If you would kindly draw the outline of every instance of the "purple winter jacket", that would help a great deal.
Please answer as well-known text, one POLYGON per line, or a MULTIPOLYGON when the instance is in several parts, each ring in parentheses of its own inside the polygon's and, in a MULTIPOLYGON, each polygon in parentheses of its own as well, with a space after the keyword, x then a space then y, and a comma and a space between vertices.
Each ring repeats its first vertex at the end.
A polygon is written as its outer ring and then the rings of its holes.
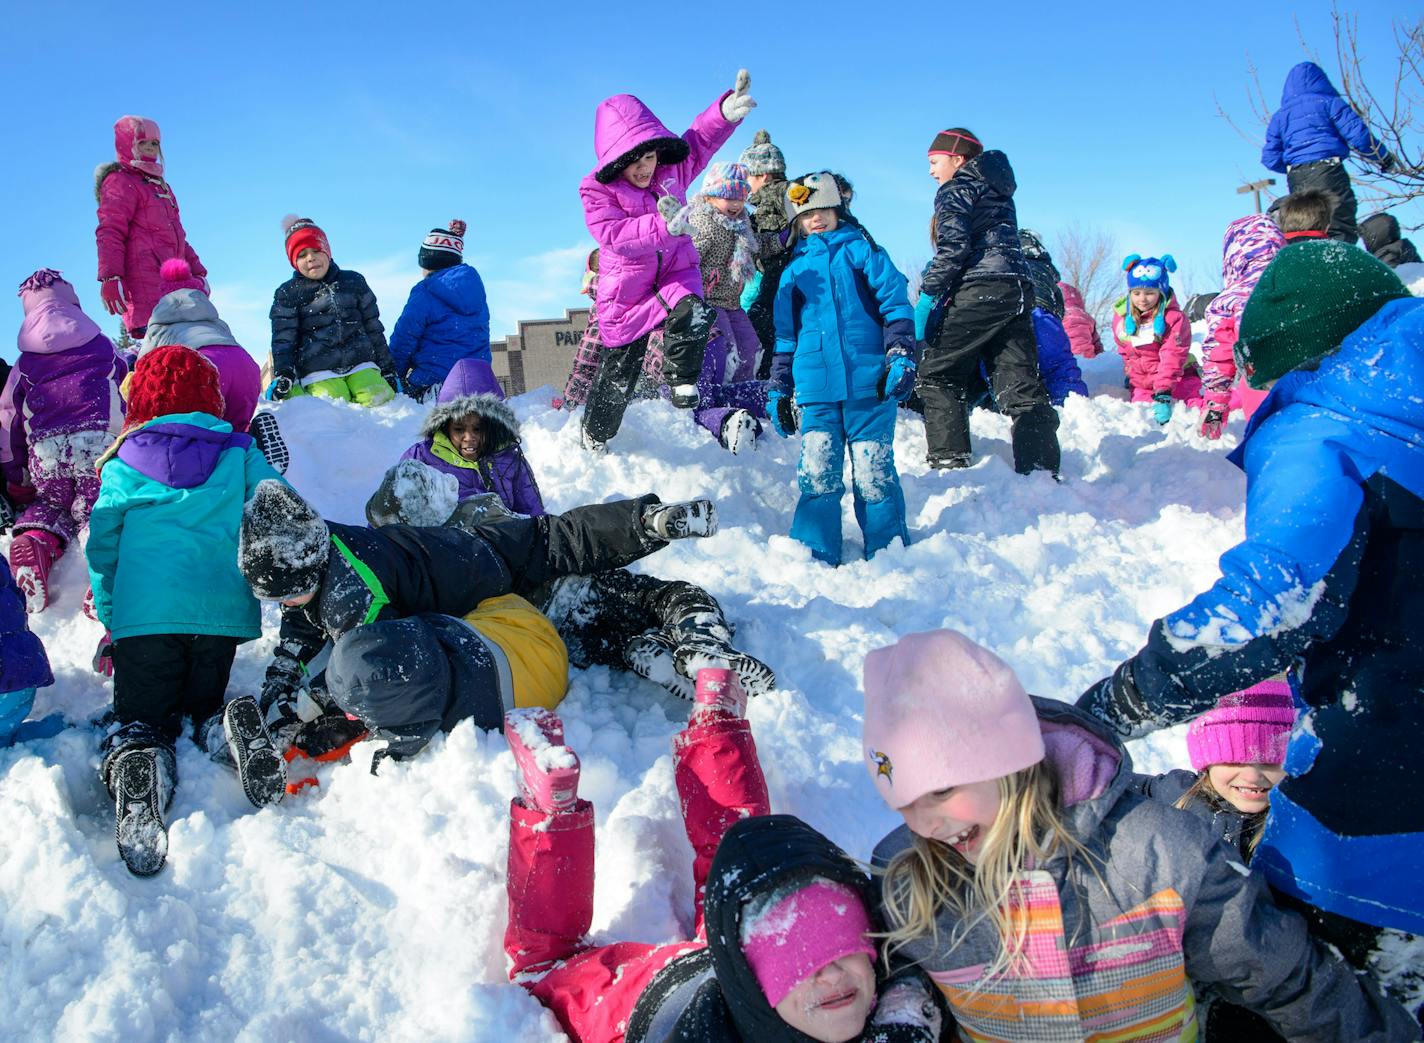
POLYGON ((473 357, 458 361, 442 385, 437 402, 422 425, 423 440, 403 452, 401 459, 415 459, 435 469, 454 476, 459 484, 458 499, 462 501, 483 493, 493 492, 514 512, 537 517, 546 513, 536 481, 519 445, 519 425, 488 362, 473 357), (485 451, 478 460, 458 463, 436 454, 434 441, 449 421, 473 413, 479 416, 486 431, 485 451))
POLYGON ((19 356, 0 396, 0 426, 5 432, 0 441, 0 467, 7 482, 20 483, 31 441, 77 432, 102 431, 116 436, 123 426, 124 408, 118 389, 128 369, 98 325, 83 312, 73 287, 55 272, 44 268, 23 283, 20 294, 25 314, 18 338, 19 356))
POLYGON ((702 294, 699 256, 689 236, 672 236, 657 209, 657 198, 670 194, 685 204, 687 189, 737 127, 721 115, 721 103, 731 92, 723 93, 678 140, 638 98, 627 94, 610 97, 597 106, 594 138, 597 166, 582 180, 579 190, 588 228, 601 249, 597 309, 603 343, 616 347, 631 343, 664 321, 671 309, 685 296, 702 294), (687 157, 675 164, 658 163, 648 188, 639 189, 620 174, 605 184, 598 175, 640 146, 669 141, 685 143, 687 157))

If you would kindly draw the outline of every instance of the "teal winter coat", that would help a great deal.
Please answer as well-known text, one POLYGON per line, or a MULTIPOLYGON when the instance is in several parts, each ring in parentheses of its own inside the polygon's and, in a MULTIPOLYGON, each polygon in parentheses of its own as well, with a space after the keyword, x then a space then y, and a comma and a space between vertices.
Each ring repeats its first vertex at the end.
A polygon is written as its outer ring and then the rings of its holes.
POLYGON ((96 613, 115 639, 152 634, 207 634, 249 640, 260 636, 260 606, 237 567, 238 538, 244 505, 260 480, 278 477, 247 434, 235 434, 229 424, 203 412, 160 416, 125 435, 101 468, 101 489, 92 514, 86 550, 96 613))

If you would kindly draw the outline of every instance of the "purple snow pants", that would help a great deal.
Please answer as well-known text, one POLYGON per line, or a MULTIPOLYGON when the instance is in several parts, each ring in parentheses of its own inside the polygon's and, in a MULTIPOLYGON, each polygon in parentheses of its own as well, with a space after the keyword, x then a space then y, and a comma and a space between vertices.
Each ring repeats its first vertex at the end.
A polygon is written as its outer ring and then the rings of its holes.
POLYGON ((86 524, 100 490, 100 480, 94 466, 110 440, 106 431, 85 431, 64 435, 50 436, 30 443, 28 459, 30 479, 36 493, 35 498, 20 515, 14 527, 16 534, 31 529, 40 529, 55 534, 66 547, 86 524))
MULTIPOLYGON (((715 328, 707 347, 698 381, 700 404, 694 412, 695 420, 721 442, 723 422, 733 410, 746 409, 757 419, 757 434, 761 434, 761 420, 767 419, 766 404, 769 387, 765 382, 749 379, 755 373, 758 341, 745 312, 740 309, 731 311, 718 308, 715 328), (745 327, 747 342, 752 347, 744 354, 739 350, 743 339, 740 334, 729 335, 729 331, 736 330, 738 318, 745 327)), ((670 397, 670 390, 664 385, 662 397, 670 397)))

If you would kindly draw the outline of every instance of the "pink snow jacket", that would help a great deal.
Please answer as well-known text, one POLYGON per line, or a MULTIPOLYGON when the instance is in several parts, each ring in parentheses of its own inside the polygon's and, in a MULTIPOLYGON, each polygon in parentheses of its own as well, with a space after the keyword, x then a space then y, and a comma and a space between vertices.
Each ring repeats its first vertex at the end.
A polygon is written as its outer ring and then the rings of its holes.
POLYGON ((124 116, 114 124, 116 161, 100 165, 95 171, 95 194, 98 205, 98 226, 96 232, 99 280, 119 276, 130 302, 122 318, 126 328, 133 330, 146 326, 152 309, 161 296, 159 270, 164 260, 176 257, 186 258, 195 277, 205 278, 207 271, 187 241, 176 199, 161 174, 146 171, 136 164, 155 166, 138 158, 134 147, 139 139, 157 137, 157 125, 140 117, 124 116))
MULTIPOLYGON (((1128 296, 1121 299, 1115 304, 1112 324, 1114 340, 1124 363, 1124 368, 1134 390, 1145 391, 1151 394, 1170 393, 1185 374, 1191 343, 1190 325, 1177 303, 1174 291, 1165 305, 1165 333, 1145 343, 1133 344, 1133 338, 1126 333, 1124 321, 1126 310, 1130 305, 1128 296)), ((1153 323, 1145 319, 1139 326, 1140 331, 1150 334, 1153 323)))
POLYGON ((1249 215, 1229 223, 1223 239, 1222 290, 1205 311, 1207 330, 1203 344, 1202 375, 1204 394, 1209 403, 1228 409, 1236 373, 1233 351, 1240 317, 1246 302, 1263 272, 1285 243, 1284 235, 1272 219, 1264 215, 1249 215))
POLYGON ((723 118, 720 106, 728 91, 699 115, 681 137, 687 156, 676 164, 659 163, 647 189, 638 189, 620 174, 605 184, 598 175, 641 146, 677 139, 638 98, 626 94, 609 97, 597 107, 595 126, 596 167, 582 180, 579 190, 589 230, 601 248, 596 306, 603 343, 610 346, 628 345, 663 322, 673 307, 685 296, 702 294, 702 280, 698 254, 690 236, 672 236, 656 207, 660 195, 673 195, 684 205, 688 186, 699 176, 717 150, 730 138, 736 126, 723 118))
POLYGON ((1065 307, 1062 322, 1069 339, 1071 351, 1075 356, 1091 359, 1103 353, 1103 347, 1095 320, 1086 310, 1083 295, 1074 285, 1059 281, 1058 286, 1062 293, 1065 307))

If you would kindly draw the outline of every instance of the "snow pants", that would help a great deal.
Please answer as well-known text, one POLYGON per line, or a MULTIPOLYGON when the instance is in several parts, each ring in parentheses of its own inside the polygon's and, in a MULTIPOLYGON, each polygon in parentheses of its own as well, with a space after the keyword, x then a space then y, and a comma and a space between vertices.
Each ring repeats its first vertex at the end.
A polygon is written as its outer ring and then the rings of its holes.
POLYGON ((94 466, 111 438, 106 431, 86 431, 52 436, 31 442, 28 455, 29 476, 35 491, 35 498, 17 518, 14 528, 16 534, 32 529, 40 529, 54 534, 65 548, 86 525, 100 490, 100 480, 94 466))
POLYGON ((1322 190, 1332 194, 1335 204, 1327 232, 1328 238, 1352 244, 1358 242, 1357 221, 1357 201, 1348 171, 1340 158, 1329 158, 1290 167, 1287 174, 1287 185, 1291 193, 1308 189, 1322 190))
POLYGON ((316 396, 352 402, 368 407, 384 404, 395 397, 395 392, 375 368, 356 370, 348 374, 329 377, 301 385, 303 393, 316 396))
MULTIPOLYGON (((753 378, 757 352, 755 337, 744 312, 737 308, 733 314, 739 318, 730 320, 726 311, 717 308, 717 322, 706 349, 702 369, 697 382, 701 402, 694 412, 696 422, 721 442, 723 426, 728 416, 737 409, 745 409, 755 417, 758 438, 762 429, 761 421, 767 419, 766 405, 768 385, 753 378), (751 338, 750 358, 743 358, 741 346, 746 338, 751 338), (735 332, 739 325, 745 328, 741 333, 735 332)), ((664 385, 664 395, 670 395, 670 390, 664 385)))
POLYGON ((185 716, 198 725, 221 710, 239 640, 230 636, 175 633, 132 636, 113 641, 113 663, 114 715, 120 726, 139 721, 171 742, 180 734, 185 716))
POLYGON ((231 344, 198 348, 198 353, 209 360, 218 371, 224 409, 221 418, 229 423, 235 432, 246 433, 261 394, 261 372, 256 360, 243 348, 231 344))
POLYGON ((1059 471, 1061 453, 1057 435, 1058 420, 1038 369, 1038 352, 1031 317, 1034 300, 1031 287, 1014 279, 984 279, 962 285, 944 312, 938 333, 926 347, 918 372, 917 390, 923 409, 930 462, 971 453, 969 422, 969 390, 982 362, 988 374, 998 409, 1012 418, 1012 439, 1015 470, 1022 474, 1037 470, 1059 471))
POLYGON ((793 518, 790 535, 810 548, 815 558, 833 565, 841 564, 841 503, 845 490, 843 475, 845 453, 849 447, 853 484, 854 509, 864 537, 866 560, 898 538, 908 545, 904 498, 894 463, 894 439, 898 403, 893 400, 859 399, 841 403, 803 404, 800 425, 802 444, 797 478, 801 494, 793 518))
POLYGON ((748 722, 742 719, 723 718, 684 729, 674 740, 675 778, 687 834, 694 852, 694 931, 697 941, 657 945, 627 942, 592 947, 584 939, 592 921, 594 877, 594 818, 592 806, 582 800, 574 811, 550 816, 512 801, 507 880, 509 915, 504 945, 510 964, 510 975, 553 1013, 574 1043, 601 1043, 621 1037, 640 994, 673 959, 704 945, 703 904, 706 880, 717 847, 726 831, 740 819, 770 813, 769 798, 748 722))
POLYGON ((33 686, 0 693, 0 748, 10 745, 19 727, 24 721, 32 708, 37 689, 33 686))

